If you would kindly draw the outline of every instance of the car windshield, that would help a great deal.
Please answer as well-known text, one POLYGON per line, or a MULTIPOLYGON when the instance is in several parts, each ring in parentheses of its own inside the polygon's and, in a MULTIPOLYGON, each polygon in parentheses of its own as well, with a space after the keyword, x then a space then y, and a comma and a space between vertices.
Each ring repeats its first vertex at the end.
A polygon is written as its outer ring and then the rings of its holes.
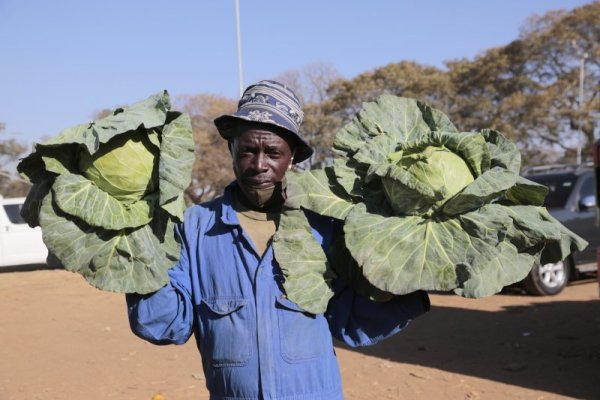
POLYGON ((548 194, 545 199, 544 206, 548 208, 561 208, 565 206, 577 179, 577 175, 573 174, 549 174, 547 175, 539 175, 527 176, 528 179, 547 186, 549 190, 548 194))
POLYGON ((9 219, 11 223, 16 224, 24 224, 25 222, 23 218, 21 217, 20 210, 21 210, 22 204, 6 204, 5 203, 4 208, 9 219))

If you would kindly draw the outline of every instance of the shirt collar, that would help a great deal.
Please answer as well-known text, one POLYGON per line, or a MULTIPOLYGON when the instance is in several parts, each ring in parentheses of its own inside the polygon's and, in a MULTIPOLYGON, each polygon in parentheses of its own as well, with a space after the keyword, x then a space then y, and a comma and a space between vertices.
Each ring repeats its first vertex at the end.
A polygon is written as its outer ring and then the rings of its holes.
POLYGON ((221 213, 221 220, 224 224, 229 225, 240 225, 237 214, 233 206, 234 198, 234 191, 237 186, 237 182, 233 181, 224 190, 221 213))

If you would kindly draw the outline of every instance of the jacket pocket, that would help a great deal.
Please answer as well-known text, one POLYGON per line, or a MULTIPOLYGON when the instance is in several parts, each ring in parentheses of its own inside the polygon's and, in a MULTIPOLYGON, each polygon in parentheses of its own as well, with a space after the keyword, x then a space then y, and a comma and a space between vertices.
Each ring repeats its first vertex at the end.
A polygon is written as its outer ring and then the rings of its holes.
POLYGON ((319 357, 322 353, 324 339, 323 335, 329 335, 329 331, 323 316, 311 314, 304 311, 296 304, 285 297, 281 295, 276 297, 276 306, 278 318, 281 352, 282 356, 285 361, 292 363, 312 360, 319 357))
POLYGON ((208 358, 214 367, 225 366, 241 366, 246 364, 252 355, 251 334, 254 330, 250 316, 250 311, 246 305, 246 300, 242 298, 211 298, 202 300, 199 312, 201 323, 201 334, 200 345, 203 356, 208 358))

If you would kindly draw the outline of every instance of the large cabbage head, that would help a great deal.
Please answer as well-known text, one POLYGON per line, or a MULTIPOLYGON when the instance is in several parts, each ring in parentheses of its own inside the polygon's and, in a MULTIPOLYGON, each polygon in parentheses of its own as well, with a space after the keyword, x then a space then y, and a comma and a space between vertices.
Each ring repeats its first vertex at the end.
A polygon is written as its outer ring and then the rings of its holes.
POLYGON ((498 131, 484 129, 477 132, 459 132, 444 113, 416 100, 383 94, 375 102, 365 103, 357 116, 336 134, 333 147, 333 166, 288 175, 286 204, 290 209, 283 215, 273 244, 276 257, 286 278, 284 285, 290 299, 311 312, 324 312, 332 295, 332 271, 362 294, 376 300, 409 293, 419 289, 453 291, 465 297, 481 297, 496 293, 505 286, 523 279, 537 262, 543 264, 564 259, 572 252, 583 249, 587 243, 555 220, 542 205, 548 189, 519 176, 521 159, 517 147, 498 131), (318 254, 319 246, 314 245, 310 225, 303 216, 307 210, 342 221, 344 229, 334 243, 332 255, 318 254))
POLYGON ((79 169, 84 176, 95 183, 97 187, 121 201, 132 202, 142 199, 145 194, 154 192, 159 187, 158 172, 159 149, 152 144, 145 133, 133 132, 135 133, 118 136, 101 145, 98 151, 92 155, 85 149, 80 152, 79 161, 79 169))
POLYGON ((185 207, 184 191, 190 183, 194 146, 190 117, 186 114, 171 110, 170 100, 167 92, 163 92, 128 107, 118 108, 111 114, 99 120, 65 129, 60 134, 44 143, 36 144, 33 151, 17 165, 19 172, 34 184, 21 212, 30 226, 41 226, 43 239, 49 250, 66 269, 80 273, 94 286, 108 291, 147 293, 157 290, 168 281, 167 271, 179 257, 180 246, 174 238, 174 224, 181 221, 185 207))
POLYGON ((433 145, 427 145, 423 147, 418 147, 392 153, 388 158, 396 174, 401 174, 407 179, 403 180, 397 180, 387 174, 382 179, 382 183, 386 197, 389 203, 397 214, 411 214, 415 209, 415 204, 424 204, 425 211, 432 212, 436 210, 452 197, 475 180, 469 166, 462 157, 445 146, 433 145), (429 188, 437 196, 424 198, 420 192, 413 188, 422 187, 429 188), (396 171, 396 168, 403 171, 396 171))

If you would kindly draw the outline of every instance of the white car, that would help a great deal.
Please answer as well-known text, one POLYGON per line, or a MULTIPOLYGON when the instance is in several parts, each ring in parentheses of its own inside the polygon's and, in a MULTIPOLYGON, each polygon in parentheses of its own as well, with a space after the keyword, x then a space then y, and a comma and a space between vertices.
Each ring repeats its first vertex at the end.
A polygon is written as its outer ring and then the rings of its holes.
POLYGON ((43 242, 42 237, 42 232, 40 227, 30 228, 20 215, 20 211, 25 201, 25 197, 17 198, 4 198, 0 195, 0 267, 5 267, 22 265, 45 264, 48 253, 47 248, 43 242))

